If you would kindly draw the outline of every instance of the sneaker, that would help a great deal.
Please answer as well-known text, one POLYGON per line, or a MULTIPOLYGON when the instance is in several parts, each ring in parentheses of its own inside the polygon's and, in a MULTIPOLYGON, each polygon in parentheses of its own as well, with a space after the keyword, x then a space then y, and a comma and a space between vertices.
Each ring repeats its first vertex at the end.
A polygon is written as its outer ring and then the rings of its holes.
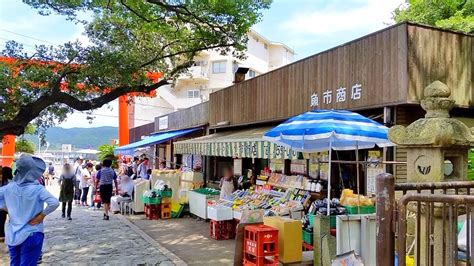
POLYGON ((67 220, 72 220, 72 218, 70 217, 68 217, 67 220))
POLYGON ((107 215, 106 214, 105 220, 109 220, 109 216, 107 215))
POLYGON ((61 217, 62 218, 64 219, 65 218, 65 214, 62 214, 61 217))

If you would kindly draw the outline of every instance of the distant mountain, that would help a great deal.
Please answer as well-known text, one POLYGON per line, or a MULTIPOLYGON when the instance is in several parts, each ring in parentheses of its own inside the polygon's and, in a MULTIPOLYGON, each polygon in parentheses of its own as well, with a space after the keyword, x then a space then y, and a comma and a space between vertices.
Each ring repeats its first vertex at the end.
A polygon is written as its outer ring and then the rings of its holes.
MULTIPOLYGON (((73 149, 87 149, 85 148, 97 149, 97 147, 103 144, 110 144, 112 139, 117 139, 118 132, 118 128, 114 127, 104 126, 105 127, 85 128, 67 128, 55 127, 49 128, 46 132, 46 141, 50 143, 49 149, 60 149, 62 144, 71 144, 73 147, 73 149)), ((37 136, 29 135, 25 137, 37 145, 38 140, 37 136)))

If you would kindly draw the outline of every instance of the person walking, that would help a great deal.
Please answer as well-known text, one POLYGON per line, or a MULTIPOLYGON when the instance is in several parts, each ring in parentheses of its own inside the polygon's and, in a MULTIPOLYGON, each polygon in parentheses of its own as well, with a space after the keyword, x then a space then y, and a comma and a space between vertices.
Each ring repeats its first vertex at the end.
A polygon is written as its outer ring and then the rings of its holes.
POLYGON ((52 162, 50 162, 48 167, 48 171, 49 185, 52 185, 52 183, 55 178, 55 169, 52 162))
POLYGON ((93 164, 89 162, 89 164, 88 162, 83 170, 82 168, 81 174, 80 187, 82 188, 81 205, 84 206, 88 206, 87 203, 87 198, 89 190, 91 175, 93 168, 93 164))
POLYGON ((109 216, 110 204, 113 191, 113 184, 115 184, 116 194, 118 194, 117 174, 115 172, 111 167, 112 163, 112 159, 105 159, 103 162, 103 168, 97 173, 96 180, 97 178, 96 184, 99 188, 101 199, 104 206, 104 213, 103 220, 109 220, 109 216))
POLYGON ((75 181, 75 188, 74 186, 75 191, 74 195, 75 205, 79 206, 80 204, 81 197, 82 191, 80 184, 82 168, 83 159, 80 157, 78 157, 75 162, 73 170, 76 178, 75 181))
POLYGON ((43 174, 46 169, 46 163, 40 158, 28 155, 22 155, 17 161, 15 175, 12 182, 7 185, 0 188, 0 207, 8 211, 9 219, 6 228, 6 241, 10 255, 10 265, 36 265, 40 256, 44 237, 44 218, 55 210, 59 205, 59 201, 52 195, 48 192, 44 186, 38 184, 38 178, 43 174), (44 209, 44 203, 48 205, 44 209))
MULTIPOLYGON (((10 167, 1 167, 1 174, 0 187, 6 186, 13 179, 12 170, 10 167)), ((5 236, 5 224, 7 216, 7 211, 0 209, 0 242, 4 242, 5 236)))
MULTIPOLYGON (((91 187, 90 185, 91 190, 90 203, 91 201, 90 208, 91 209, 95 209, 95 204, 94 200, 95 196, 99 191, 97 185, 96 186, 97 180, 97 178, 96 177, 98 172, 101 170, 102 166, 99 164, 98 163, 95 167, 95 171, 91 174, 91 187)), ((97 202, 97 207, 98 209, 101 207, 101 203, 99 202, 97 202)))
POLYGON ((67 208, 67 219, 72 220, 71 216, 72 208, 72 203, 74 196, 74 189, 76 181, 76 177, 72 170, 70 165, 67 162, 63 167, 63 171, 61 175, 59 180, 60 188, 60 193, 59 200, 62 204, 62 218, 66 218, 66 206, 67 208))

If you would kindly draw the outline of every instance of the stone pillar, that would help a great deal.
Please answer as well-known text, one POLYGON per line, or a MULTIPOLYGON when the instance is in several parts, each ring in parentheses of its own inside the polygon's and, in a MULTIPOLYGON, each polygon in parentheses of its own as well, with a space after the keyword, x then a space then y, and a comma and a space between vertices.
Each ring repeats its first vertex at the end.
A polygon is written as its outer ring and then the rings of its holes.
POLYGON ((420 148, 416 149, 412 149, 407 152, 407 182, 439 182, 443 180, 444 174, 443 168, 444 164, 444 156, 442 151, 438 148, 420 148))
MULTIPOLYGON (((423 182, 439 182, 455 180, 466 180, 467 166, 467 150, 470 146, 474 146, 474 129, 470 129, 462 122, 450 117, 449 112, 454 106, 455 102, 450 97, 451 91, 446 85, 439 81, 434 81, 423 90, 424 96, 420 103, 426 113, 424 118, 419 119, 406 127, 397 125, 391 128, 388 134, 390 140, 396 144, 407 149, 407 180, 412 183, 423 182), (452 171, 445 171, 445 160, 451 161, 453 167, 452 171)), ((421 222, 419 230, 420 234, 419 243, 421 251, 417 255, 415 245, 415 255, 420 257, 421 266, 425 264, 428 245, 433 244, 433 261, 430 265, 443 265, 442 257, 450 250, 443 250, 443 237, 448 231, 448 223, 443 227, 442 207, 434 206, 434 213, 431 217, 434 226, 431 237, 426 237, 432 228, 427 227, 427 219, 429 210, 423 205, 419 214, 421 222)), ((416 213, 417 209, 416 204, 407 206, 409 210, 416 213)))

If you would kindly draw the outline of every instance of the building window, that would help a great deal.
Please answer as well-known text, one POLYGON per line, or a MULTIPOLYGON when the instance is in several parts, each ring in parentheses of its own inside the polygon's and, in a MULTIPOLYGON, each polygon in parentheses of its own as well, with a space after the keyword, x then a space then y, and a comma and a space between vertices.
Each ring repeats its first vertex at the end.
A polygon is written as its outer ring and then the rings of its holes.
POLYGON ((194 66, 206 66, 207 64, 207 62, 205 61, 195 61, 194 64, 194 66))
POLYGON ((249 70, 248 73, 248 77, 250 78, 254 78, 256 76, 256 72, 253 70, 249 70))
POLYGON ((187 97, 190 98, 200 98, 200 91, 198 90, 188 90, 187 93, 187 97))
POLYGON ((223 73, 227 72, 226 71, 226 67, 227 61, 215 61, 217 62, 213 62, 212 66, 212 70, 214 74, 223 73))
POLYGON ((266 49, 268 49, 268 45, 266 44, 264 44, 264 49, 268 50, 266 49))

